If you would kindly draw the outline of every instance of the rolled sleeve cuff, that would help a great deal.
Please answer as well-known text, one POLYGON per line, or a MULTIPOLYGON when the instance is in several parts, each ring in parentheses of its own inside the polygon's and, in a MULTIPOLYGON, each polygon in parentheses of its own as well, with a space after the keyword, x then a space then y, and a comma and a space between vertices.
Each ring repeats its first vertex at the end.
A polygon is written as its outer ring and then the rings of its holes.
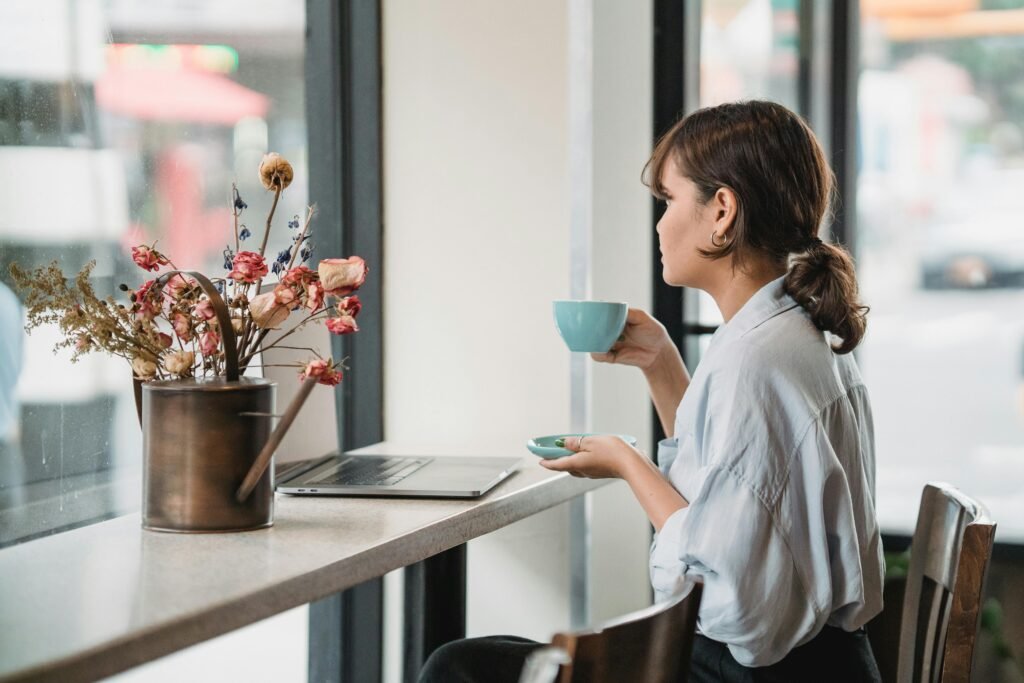
POLYGON ((654 538, 650 555, 650 574, 656 602, 662 601, 674 594, 683 578, 685 566, 681 559, 680 542, 689 507, 684 507, 671 515, 654 538))
POLYGON ((657 464, 662 474, 667 477, 670 469, 678 454, 679 446, 678 438, 665 438, 658 443, 657 454, 657 464))

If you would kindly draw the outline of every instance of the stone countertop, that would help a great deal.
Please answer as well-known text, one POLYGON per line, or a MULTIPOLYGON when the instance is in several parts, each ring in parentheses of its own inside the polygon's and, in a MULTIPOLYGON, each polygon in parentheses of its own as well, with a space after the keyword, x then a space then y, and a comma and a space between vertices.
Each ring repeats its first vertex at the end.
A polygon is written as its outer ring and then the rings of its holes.
MULTIPOLYGON (((227 534, 170 534, 143 530, 137 513, 0 550, 0 681, 86 681, 108 676, 306 603, 312 602, 431 556, 600 487, 603 481, 580 479, 542 469, 533 456, 526 455, 518 472, 480 499, 466 500, 276 496, 274 525, 269 529, 227 534)), ((384 445, 363 452, 395 453, 384 445)))

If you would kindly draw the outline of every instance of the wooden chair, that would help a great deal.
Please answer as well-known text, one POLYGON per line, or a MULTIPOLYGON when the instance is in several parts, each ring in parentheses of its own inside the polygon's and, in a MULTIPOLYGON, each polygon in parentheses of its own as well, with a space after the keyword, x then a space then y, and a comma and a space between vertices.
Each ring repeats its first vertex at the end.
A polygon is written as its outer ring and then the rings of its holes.
POLYGON ((897 678, 898 683, 940 683, 966 682, 970 680, 975 641, 978 633, 983 587, 992 549, 995 526, 984 506, 948 484, 930 483, 924 487, 910 553, 910 563, 903 602, 897 678))
POLYGON ((589 630, 555 634, 551 645, 536 651, 527 659, 519 683, 619 683, 626 681, 637 683, 675 683, 686 680, 702 589, 701 581, 687 581, 673 597, 666 601, 606 623, 589 630))

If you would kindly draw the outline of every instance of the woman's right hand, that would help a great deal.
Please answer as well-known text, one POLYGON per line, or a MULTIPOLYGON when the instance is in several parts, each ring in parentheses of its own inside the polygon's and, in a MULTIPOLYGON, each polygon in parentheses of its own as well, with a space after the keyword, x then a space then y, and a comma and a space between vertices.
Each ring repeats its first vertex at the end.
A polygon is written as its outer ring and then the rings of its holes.
POLYGON ((608 352, 590 354, 594 361, 634 366, 645 370, 650 369, 663 353, 676 350, 667 332, 661 323, 643 310, 629 308, 623 334, 608 352))

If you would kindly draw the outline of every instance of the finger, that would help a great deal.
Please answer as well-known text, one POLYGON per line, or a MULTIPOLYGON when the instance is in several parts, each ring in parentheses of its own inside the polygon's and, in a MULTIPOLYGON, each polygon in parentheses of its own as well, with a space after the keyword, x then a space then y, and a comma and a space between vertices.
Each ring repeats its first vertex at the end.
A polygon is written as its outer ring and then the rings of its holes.
POLYGON ((643 322, 646 318, 648 314, 641 309, 633 308, 629 308, 627 312, 627 318, 626 320, 627 324, 637 324, 643 322))
POLYGON ((566 437, 565 442, 565 448, 575 452, 579 452, 584 449, 584 436, 578 436, 576 437, 566 437))
POLYGON ((574 464, 570 455, 565 457, 545 460, 541 462, 542 466, 550 470, 568 472, 574 468, 574 464))
POLYGON ((594 361, 598 362, 615 363, 616 353, 614 348, 608 352, 600 353, 591 353, 591 357, 594 361))

